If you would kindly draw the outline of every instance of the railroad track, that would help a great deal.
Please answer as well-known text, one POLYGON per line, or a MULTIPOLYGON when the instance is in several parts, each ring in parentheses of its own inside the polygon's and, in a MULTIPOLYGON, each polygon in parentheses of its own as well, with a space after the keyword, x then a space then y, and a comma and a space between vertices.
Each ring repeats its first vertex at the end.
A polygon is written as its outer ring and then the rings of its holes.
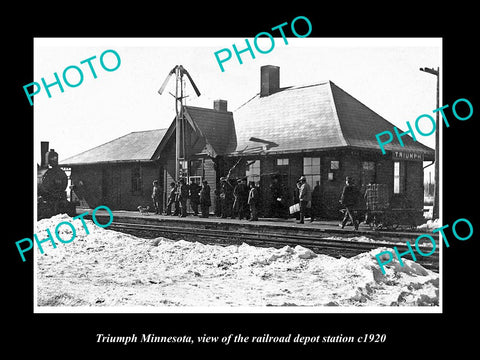
MULTIPOLYGON (((246 230, 240 231, 234 231, 215 229, 204 229, 180 227, 158 224, 142 224, 113 222, 109 225, 109 229, 145 238, 163 237, 174 240, 198 241, 205 244, 228 245, 246 243, 253 246, 272 247, 279 248, 287 245, 292 246, 300 245, 310 249, 316 253, 329 255, 337 258, 342 257, 351 257, 381 247, 396 247, 401 254, 409 249, 401 240, 393 243, 377 242, 361 242, 342 239, 334 239, 317 236, 290 234, 281 234, 273 232, 255 232, 246 230)), ((417 256, 417 262, 430 270, 439 271, 439 254, 437 249, 434 254, 428 257, 417 256)), ((432 249, 420 245, 422 252, 429 253, 432 249)), ((412 259, 409 255, 404 258, 412 259)))

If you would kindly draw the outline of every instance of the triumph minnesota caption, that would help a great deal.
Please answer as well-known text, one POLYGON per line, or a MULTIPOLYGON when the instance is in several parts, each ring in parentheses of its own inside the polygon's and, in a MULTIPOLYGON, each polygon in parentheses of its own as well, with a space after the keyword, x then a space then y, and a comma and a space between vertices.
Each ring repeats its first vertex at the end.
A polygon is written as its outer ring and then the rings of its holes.
POLYGON ((206 335, 194 337, 190 336, 159 336, 152 334, 143 334, 139 337, 135 334, 128 336, 113 336, 109 334, 96 334, 97 339, 96 343, 117 343, 125 345, 132 343, 180 343, 193 344, 222 343, 226 345, 233 343, 298 343, 304 345, 315 343, 370 343, 374 342, 378 343, 382 343, 386 341, 386 334, 366 334, 358 336, 344 336, 344 334, 323 336, 318 335, 312 336, 304 336, 300 334, 296 334, 292 339, 292 333, 287 336, 272 336, 268 333, 261 336, 245 336, 241 334, 230 334, 227 336, 208 336, 206 335))

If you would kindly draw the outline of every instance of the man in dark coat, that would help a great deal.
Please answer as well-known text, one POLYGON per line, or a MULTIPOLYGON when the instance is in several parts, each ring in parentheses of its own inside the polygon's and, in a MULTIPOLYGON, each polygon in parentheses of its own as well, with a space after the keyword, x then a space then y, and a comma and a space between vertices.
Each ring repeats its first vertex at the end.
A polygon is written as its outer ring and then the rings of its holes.
POLYGON ((214 203, 215 207, 214 212, 215 216, 220 217, 222 216, 222 202, 221 195, 222 191, 220 186, 218 183, 214 191, 214 203))
POLYGON ((320 210, 321 206, 320 201, 321 197, 319 196, 321 195, 320 190, 320 186, 319 181, 316 181, 316 184, 312 191, 312 200, 311 217, 311 221, 312 221, 320 216, 320 210))
POLYGON ((186 217, 187 215, 187 201, 189 193, 189 189, 188 184, 186 184, 184 179, 183 178, 179 180, 179 187, 177 193, 178 199, 180 206, 181 217, 186 217))
POLYGON ((220 178, 221 182, 221 186, 222 192, 220 196, 221 196, 222 202, 222 218, 232 217, 233 204, 234 200, 233 191, 233 187, 228 178, 227 177, 224 177, 220 178))
POLYGON ((248 210, 247 208, 248 204, 248 200, 249 190, 246 184, 246 179, 242 178, 244 179, 239 179, 237 184, 234 189, 233 193, 234 197, 234 210, 238 215, 240 220, 247 217, 248 210))
POLYGON ((178 215, 179 211, 179 206, 178 202, 176 198, 176 193, 177 191, 175 182, 171 182, 170 185, 170 193, 169 191, 167 206, 166 211, 166 215, 171 215, 172 204, 173 205, 175 206, 174 215, 178 215))
POLYGON ((211 205, 210 190, 210 186, 209 186, 207 181, 203 179, 202 186, 200 192, 200 199, 199 197, 201 212, 201 217, 206 218, 208 218, 209 214, 209 208, 211 205))
POLYGON ((200 199, 199 196, 200 189, 201 189, 199 185, 192 180, 190 182, 189 191, 190 205, 195 216, 199 215, 198 214, 198 207, 200 199))
POLYGON ((299 180, 300 184, 299 193, 300 215, 299 224, 303 224, 304 222, 304 218, 307 211, 307 208, 311 208, 311 204, 312 196, 310 185, 307 183, 306 178, 305 176, 301 176, 299 180))
POLYGON ((356 187, 354 186, 352 178, 347 176, 346 179, 346 184, 342 191, 341 197, 339 201, 345 208, 345 212, 344 217, 340 225, 343 229, 349 220, 350 220, 355 229, 358 229, 359 222, 356 218, 356 213, 353 209, 357 204, 359 196, 359 193, 356 187))
POLYGON ((281 183, 278 175, 275 175, 272 180, 272 183, 269 188, 270 192, 270 204, 269 212, 271 217, 278 218, 287 218, 287 210, 286 205, 287 203, 285 190, 281 183))

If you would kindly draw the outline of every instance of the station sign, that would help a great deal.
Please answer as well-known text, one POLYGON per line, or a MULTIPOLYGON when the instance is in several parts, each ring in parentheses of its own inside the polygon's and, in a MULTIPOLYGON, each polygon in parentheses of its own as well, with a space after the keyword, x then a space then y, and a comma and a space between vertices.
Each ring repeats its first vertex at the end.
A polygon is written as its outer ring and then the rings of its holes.
POLYGON ((423 161, 424 159, 424 154, 422 153, 411 152, 401 151, 392 151, 392 160, 406 160, 419 161, 423 161))

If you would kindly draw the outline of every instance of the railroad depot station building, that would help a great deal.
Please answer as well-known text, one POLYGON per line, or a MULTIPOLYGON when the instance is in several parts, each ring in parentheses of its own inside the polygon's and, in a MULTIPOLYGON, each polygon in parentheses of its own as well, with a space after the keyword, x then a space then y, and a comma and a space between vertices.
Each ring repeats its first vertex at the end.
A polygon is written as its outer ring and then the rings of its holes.
MULTIPOLYGON (((305 86, 280 87, 280 69, 276 66, 261 66, 260 92, 246 102, 233 112, 229 111, 225 100, 216 100, 211 109, 189 106, 184 107, 185 122, 183 134, 184 159, 181 163, 183 175, 196 182, 206 179, 211 187, 212 206, 209 210, 214 211, 214 189, 233 166, 232 176, 247 177, 247 181, 259 181, 263 198, 268 197, 268 190, 274 176, 280 178, 293 203, 293 194, 297 179, 303 174, 312 188, 320 182, 322 213, 325 218, 338 218, 341 205, 338 201, 347 176, 353 177, 357 186, 361 188, 370 183, 386 184, 391 206, 422 210, 424 194, 423 161, 434 161, 434 150, 414 140, 409 136, 403 136, 403 148, 396 139, 385 146, 386 154, 382 154, 375 135, 383 131, 392 131, 394 125, 386 120, 329 80, 305 86)), ((175 118, 169 128, 134 132, 61 161, 61 167, 71 168, 71 179, 76 195, 83 204, 92 208, 103 204, 114 210, 136 210, 139 205, 151 205, 152 181, 158 179, 162 188, 164 206, 168 197, 169 185, 175 177, 175 118)), ((264 201, 263 215, 268 217, 268 201, 264 201)))

